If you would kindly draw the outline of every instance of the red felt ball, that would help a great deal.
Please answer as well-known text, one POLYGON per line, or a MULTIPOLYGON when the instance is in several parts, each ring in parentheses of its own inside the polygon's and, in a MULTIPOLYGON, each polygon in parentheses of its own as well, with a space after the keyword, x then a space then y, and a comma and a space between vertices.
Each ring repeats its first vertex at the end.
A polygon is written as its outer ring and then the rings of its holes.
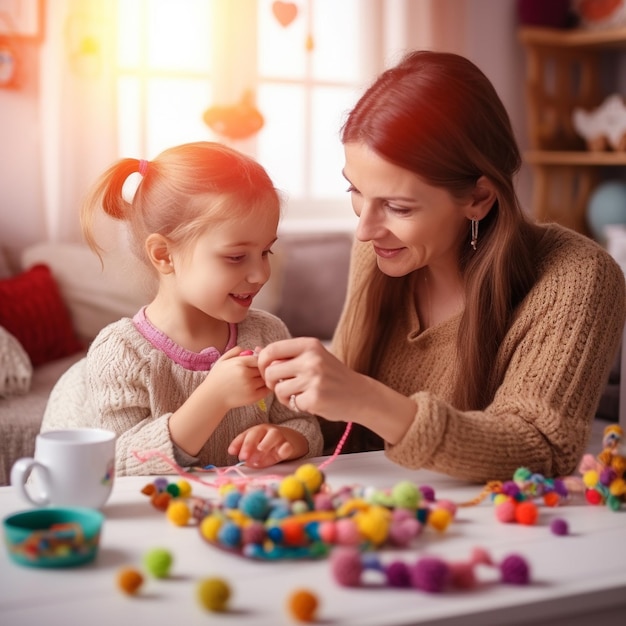
POLYGON ((543 495, 543 500, 545 505, 551 507, 557 506, 560 501, 560 497, 558 493, 554 492, 549 492, 543 495))
POLYGON ((518 523, 526 525, 534 525, 537 520, 539 512, 537 505, 533 501, 528 500, 518 503, 515 510, 515 518, 518 523))
POLYGON ((594 505, 598 505, 602 503, 602 496, 599 492, 594 489, 587 489, 585 492, 585 497, 588 503, 594 505))
POLYGON ((305 544, 307 539, 303 523, 287 519, 280 524, 283 532, 283 545, 300 546, 305 544))

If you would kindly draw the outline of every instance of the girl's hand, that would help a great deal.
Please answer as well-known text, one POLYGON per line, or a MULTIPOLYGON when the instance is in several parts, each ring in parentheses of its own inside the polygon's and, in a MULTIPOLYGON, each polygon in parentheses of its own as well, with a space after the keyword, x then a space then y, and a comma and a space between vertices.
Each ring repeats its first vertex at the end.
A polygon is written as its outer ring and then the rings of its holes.
POLYGON ((264 423, 252 427, 237 436, 231 443, 228 449, 228 453, 238 457, 240 461, 245 461, 249 467, 258 468, 265 468, 283 461, 299 458, 308 452, 308 443, 302 434, 287 427, 264 423))
POLYGON ((248 351, 243 351, 241 347, 236 346, 221 356, 211 369, 201 387, 204 387, 211 402, 222 408, 225 412, 233 408, 252 404, 268 395, 269 391, 259 371, 257 355, 248 351))

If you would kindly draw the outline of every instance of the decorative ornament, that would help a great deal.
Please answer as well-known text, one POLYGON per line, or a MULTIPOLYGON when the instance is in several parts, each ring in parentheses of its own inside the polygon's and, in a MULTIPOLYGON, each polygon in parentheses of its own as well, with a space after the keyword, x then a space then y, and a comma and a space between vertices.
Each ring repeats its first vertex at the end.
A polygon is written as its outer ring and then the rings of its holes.
POLYGON ((263 127, 264 123, 263 116, 254 104, 254 94, 248 89, 243 95, 239 103, 234 105, 226 106, 213 105, 204 112, 203 120, 214 132, 230 139, 244 139, 253 135, 263 127))
POLYGON ((296 18, 298 11, 297 5, 292 2, 283 2, 279 0, 272 3, 272 12, 274 16, 281 25, 281 26, 286 27, 290 25, 296 18))

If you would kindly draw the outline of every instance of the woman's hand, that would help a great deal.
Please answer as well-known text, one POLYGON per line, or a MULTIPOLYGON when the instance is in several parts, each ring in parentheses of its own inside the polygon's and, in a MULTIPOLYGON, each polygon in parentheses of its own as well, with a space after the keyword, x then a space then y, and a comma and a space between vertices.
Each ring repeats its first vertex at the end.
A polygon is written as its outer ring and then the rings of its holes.
POLYGON ((233 439, 228 449, 228 454, 236 456, 250 467, 257 468, 265 468, 285 460, 300 458, 308 452, 308 443, 305 437, 300 433, 287 427, 264 423, 251 427, 233 439))
POLYGON ((267 346, 260 351, 258 365, 267 386, 272 389, 281 403, 289 407, 290 396, 295 395, 296 406, 299 410, 318 415, 333 421, 350 421, 346 416, 354 412, 355 395, 365 382, 366 378, 347 367, 326 349, 317 338, 296 338, 278 341, 267 346))
POLYGON ((290 398, 294 394, 296 406, 299 410, 317 415, 331 421, 351 421, 365 426, 393 445, 403 437, 414 417, 416 410, 415 402, 373 378, 353 371, 334 356, 317 339, 303 337, 278 341, 263 348, 259 354, 258 365, 266 384, 282 404, 290 407, 290 398))

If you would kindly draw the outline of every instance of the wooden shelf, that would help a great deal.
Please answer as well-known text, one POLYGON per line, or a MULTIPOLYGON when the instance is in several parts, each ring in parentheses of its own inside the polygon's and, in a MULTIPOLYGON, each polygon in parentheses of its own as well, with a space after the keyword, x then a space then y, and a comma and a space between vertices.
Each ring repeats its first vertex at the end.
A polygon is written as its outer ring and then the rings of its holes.
POLYGON ((523 27, 518 32, 518 39, 525 48, 527 60, 526 93, 530 148, 524 155, 525 162, 531 165, 533 173, 533 188, 532 211, 540 221, 556 221, 588 235, 586 216, 589 197, 598 184, 608 177, 622 177, 621 169, 626 170, 626 151, 586 151, 584 139, 578 135, 572 121, 572 113, 577 107, 592 111, 606 99, 606 86, 600 82, 601 67, 607 54, 617 55, 626 53, 626 27, 607 29, 557 29, 537 27, 523 27))
POLYGON ((524 157, 527 163, 534 165, 543 165, 592 166, 626 166, 626 152, 599 152, 583 151, 529 150, 524 153, 524 157))
POLYGON ((526 45, 566 48, 626 48, 626 27, 618 28, 593 30, 581 29, 560 29, 537 27, 527 27, 519 29, 519 40, 526 45))

